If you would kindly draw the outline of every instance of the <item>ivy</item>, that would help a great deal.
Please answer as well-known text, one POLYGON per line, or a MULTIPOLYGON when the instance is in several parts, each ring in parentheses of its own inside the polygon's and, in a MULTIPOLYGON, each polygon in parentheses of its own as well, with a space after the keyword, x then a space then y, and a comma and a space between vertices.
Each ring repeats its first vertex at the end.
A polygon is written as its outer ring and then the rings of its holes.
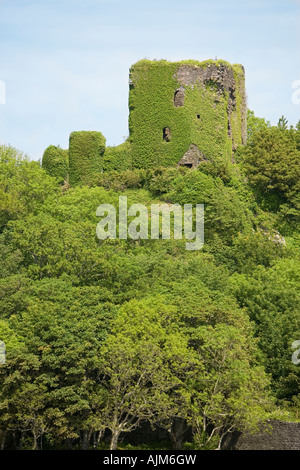
POLYGON ((106 141, 101 132, 91 131, 81 131, 77 132, 72 132, 70 136, 69 143, 70 184, 73 185, 80 184, 88 184, 92 180, 94 175, 101 171, 103 164, 103 156, 105 149, 105 145, 106 141))
POLYGON ((104 154, 103 161, 103 170, 108 171, 115 170, 121 172, 131 168, 131 147, 128 140, 123 143, 117 146, 113 147, 107 147, 104 154))
POLYGON ((129 124, 130 140, 132 148, 132 163, 134 167, 147 168, 157 166, 172 166, 177 164, 192 144, 196 145, 206 160, 217 162, 225 161, 229 162, 232 156, 232 141, 235 147, 242 142, 243 115, 244 101, 244 68, 238 65, 233 66, 224 61, 208 61, 204 62, 190 61, 175 62, 142 60, 133 65, 130 71, 129 114, 129 124), (232 70, 235 84, 235 105, 231 113, 231 124, 232 140, 228 134, 228 113, 229 93, 225 90, 220 95, 215 82, 203 84, 197 83, 184 87, 184 103, 180 106, 174 106, 174 95, 181 85, 175 76, 180 66, 187 65, 205 68, 213 64, 219 67, 226 67, 232 70), (171 136, 168 141, 164 140, 164 129, 169 129, 171 136))
MULTIPOLYGON (((130 71, 129 114, 129 138, 119 146, 105 148, 105 138, 101 133, 84 131, 71 133, 69 148, 69 177, 71 185, 82 184, 93 184, 100 171, 116 171, 121 172, 135 168, 147 169, 159 166, 168 167, 175 166, 191 147, 199 152, 200 159, 215 164, 229 165, 234 150, 246 140, 246 129, 245 83, 244 68, 238 64, 232 65, 225 61, 208 60, 204 62, 190 60, 179 62, 141 60, 132 66, 130 71), (222 86, 214 77, 206 79, 202 82, 195 80, 183 87, 176 74, 181 66, 189 66, 194 71, 200 68, 205 70, 209 67, 222 68, 221 73, 228 72, 232 81, 231 85, 222 86), (179 102, 175 103, 175 96, 178 91, 179 102)), ((43 156, 43 165, 49 173, 64 180, 67 170, 66 155, 62 149, 50 145, 43 156)))
POLYGON ((67 178, 69 169, 69 161, 68 150, 63 149, 58 146, 50 145, 45 149, 42 159, 42 166, 48 173, 51 176, 58 178, 60 183, 64 183, 67 178))

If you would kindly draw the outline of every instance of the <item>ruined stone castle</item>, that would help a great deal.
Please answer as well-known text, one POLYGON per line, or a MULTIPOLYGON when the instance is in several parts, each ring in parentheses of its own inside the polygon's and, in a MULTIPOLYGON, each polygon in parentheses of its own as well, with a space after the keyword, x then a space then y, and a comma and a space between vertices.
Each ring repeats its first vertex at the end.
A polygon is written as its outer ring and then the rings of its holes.
POLYGON ((158 61, 142 60, 131 66, 129 81, 129 138, 126 142, 116 147, 105 147, 105 139, 100 132, 79 131, 71 134, 68 152, 53 146, 47 148, 43 157, 43 166, 50 173, 65 179, 68 173, 71 184, 87 183, 92 176, 100 171, 114 170, 121 171, 130 168, 149 168, 157 166, 186 166, 192 169, 205 162, 230 162, 238 145, 246 143, 246 122, 247 110, 245 86, 245 73, 243 65, 233 64, 220 60, 170 62, 163 60, 158 61))
POLYGON ((170 166, 179 164, 191 167, 198 166, 200 162, 226 160, 231 159, 234 151, 238 145, 246 143, 246 113, 245 72, 241 65, 232 65, 223 61, 208 61, 204 62, 186 61, 175 63, 163 61, 140 61, 130 69, 129 118, 130 141, 132 146, 132 162, 135 167, 149 167, 157 165, 170 166))

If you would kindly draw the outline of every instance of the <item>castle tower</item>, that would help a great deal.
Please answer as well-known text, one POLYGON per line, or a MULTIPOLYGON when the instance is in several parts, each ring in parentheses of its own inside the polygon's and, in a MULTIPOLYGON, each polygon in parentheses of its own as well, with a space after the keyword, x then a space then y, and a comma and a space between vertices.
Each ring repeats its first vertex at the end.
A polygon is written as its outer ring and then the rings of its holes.
POLYGON ((206 161, 218 162, 230 161, 237 146, 246 142, 246 111, 245 74, 243 66, 238 64, 233 65, 221 60, 209 60, 204 62, 190 61, 175 62, 142 60, 133 65, 130 70, 129 111, 129 128, 133 167, 143 168, 180 165, 195 167, 206 161))

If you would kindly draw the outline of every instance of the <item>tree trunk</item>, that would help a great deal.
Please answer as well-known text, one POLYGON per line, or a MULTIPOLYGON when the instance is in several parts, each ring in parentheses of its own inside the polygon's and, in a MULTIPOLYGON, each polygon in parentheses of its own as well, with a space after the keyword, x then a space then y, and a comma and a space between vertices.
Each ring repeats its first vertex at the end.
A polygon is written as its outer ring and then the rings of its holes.
POLYGON ((67 449, 69 450, 73 450, 73 445, 72 440, 71 438, 67 438, 66 443, 67 441, 67 449))
POLYGON ((33 445, 32 450, 38 450, 38 446, 37 439, 35 431, 32 432, 33 438, 33 445))
POLYGON ((168 429, 173 445, 173 449, 176 450, 181 450, 183 445, 185 435, 188 429, 185 419, 177 417, 174 419, 170 429, 168 429))
POLYGON ((93 431, 93 448, 96 450, 100 442, 101 441, 104 434, 105 430, 104 430, 97 431, 93 431))
POLYGON ((116 450, 117 448, 118 440, 120 435, 120 431, 118 430, 112 432, 112 436, 110 444, 110 450, 116 450))
POLYGON ((222 450, 222 443, 224 435, 223 433, 220 438, 218 444, 218 448, 217 446, 216 450, 222 450))
POLYGON ((23 440, 25 433, 26 432, 22 431, 20 437, 19 442, 17 448, 17 450, 22 450, 23 442, 23 440))
POLYGON ((93 430, 91 429, 89 430, 83 431, 83 436, 81 440, 81 449, 84 450, 88 450, 89 445, 93 430))
POLYGON ((88 431, 83 431, 82 435, 81 444, 81 450, 87 450, 88 448, 89 438, 88 433, 89 435, 88 431))
POLYGON ((1 432, 1 450, 4 450, 6 439, 7 432, 5 430, 2 434, 1 432))

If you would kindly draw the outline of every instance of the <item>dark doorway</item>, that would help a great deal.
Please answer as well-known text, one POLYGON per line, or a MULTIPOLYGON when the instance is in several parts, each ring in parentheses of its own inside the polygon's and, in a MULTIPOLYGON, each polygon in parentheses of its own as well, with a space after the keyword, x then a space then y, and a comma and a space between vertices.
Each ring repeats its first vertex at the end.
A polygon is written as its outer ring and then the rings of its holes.
POLYGON ((163 140, 167 142, 170 142, 171 138, 171 132, 170 128, 166 127, 164 128, 163 129, 163 140))
POLYGON ((184 100, 185 96, 184 93, 184 89, 180 88, 180 89, 175 90, 174 97, 174 103, 175 107, 180 107, 184 105, 184 100))
POLYGON ((184 163, 182 164, 178 164, 182 167, 193 168, 193 164, 191 163, 184 163))

